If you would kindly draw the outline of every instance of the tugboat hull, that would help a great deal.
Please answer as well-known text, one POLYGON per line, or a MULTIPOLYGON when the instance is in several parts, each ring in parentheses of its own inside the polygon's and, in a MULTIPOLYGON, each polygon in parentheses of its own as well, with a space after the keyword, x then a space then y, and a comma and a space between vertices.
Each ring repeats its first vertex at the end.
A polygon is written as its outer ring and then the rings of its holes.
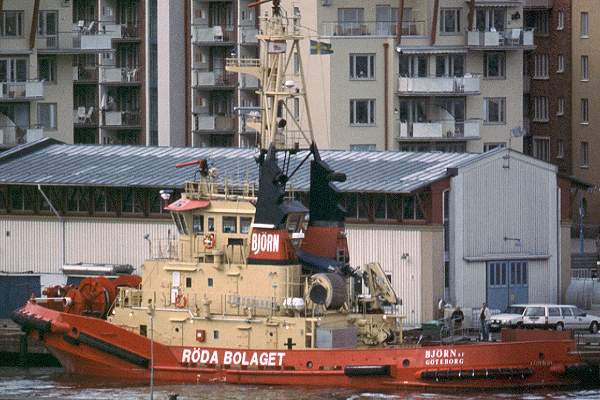
POLYGON ((292 350, 284 349, 230 349, 187 346, 167 346, 155 341, 151 352, 151 342, 148 338, 100 319, 59 312, 30 302, 14 313, 13 317, 30 335, 38 337, 69 373, 103 378, 145 382, 149 380, 152 363, 155 382, 200 383, 220 382, 244 384, 326 386, 378 389, 410 387, 480 389, 575 385, 580 382, 576 372, 582 361, 574 355, 575 343, 568 333, 537 331, 510 331, 503 342, 428 346, 397 346, 382 348, 292 350))

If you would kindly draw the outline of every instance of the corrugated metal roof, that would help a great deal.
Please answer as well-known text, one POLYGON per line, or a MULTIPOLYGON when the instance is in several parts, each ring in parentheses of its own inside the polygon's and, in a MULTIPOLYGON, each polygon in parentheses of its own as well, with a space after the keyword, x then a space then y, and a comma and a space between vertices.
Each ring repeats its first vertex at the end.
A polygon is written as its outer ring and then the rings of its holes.
MULTIPOLYGON (((177 163, 205 158, 218 169, 220 177, 257 180, 258 172, 255 161, 258 151, 254 149, 224 148, 188 148, 99 145, 73 145, 63 144, 50 139, 43 139, 32 144, 21 146, 0 154, 0 184, 23 184, 136 187, 179 188, 194 177, 194 168, 175 169, 177 163)), ((483 155, 465 153, 364 152, 333 150, 321 150, 321 157, 335 170, 347 174, 347 182, 336 184, 343 192, 373 192, 408 193, 445 177, 448 169, 479 159, 483 155)), ((307 162, 289 182, 295 190, 307 190, 309 186, 309 165, 307 162)), ((307 155, 305 151, 292 156, 290 171, 307 155)))

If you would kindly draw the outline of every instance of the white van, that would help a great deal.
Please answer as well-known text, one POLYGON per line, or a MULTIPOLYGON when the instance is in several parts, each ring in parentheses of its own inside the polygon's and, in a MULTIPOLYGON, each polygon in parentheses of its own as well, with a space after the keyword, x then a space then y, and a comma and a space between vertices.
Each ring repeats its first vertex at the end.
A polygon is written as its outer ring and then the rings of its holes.
POLYGON ((593 333, 598 333, 600 325, 600 317, 588 314, 574 306, 566 305, 544 304, 531 304, 526 307, 523 316, 523 327, 544 327, 558 330, 573 329, 577 330, 586 329, 593 333))

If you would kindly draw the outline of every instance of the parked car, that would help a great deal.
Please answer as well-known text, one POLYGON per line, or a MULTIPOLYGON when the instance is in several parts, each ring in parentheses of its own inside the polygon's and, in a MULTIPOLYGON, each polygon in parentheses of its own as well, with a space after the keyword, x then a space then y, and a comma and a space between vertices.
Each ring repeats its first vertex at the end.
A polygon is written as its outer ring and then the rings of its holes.
POLYGON ((526 307, 523 316, 523 325, 526 327, 541 327, 550 328, 558 330, 571 329, 581 330, 582 329, 587 329, 592 333, 598 333, 600 326, 600 317, 588 314, 574 306, 566 305, 544 304, 531 304, 526 307))
POLYGON ((517 305, 512 305, 507 308, 504 313, 493 315, 492 314, 490 326, 491 331, 499 331, 502 327, 517 328, 523 328, 523 316, 526 309, 528 305, 522 304, 515 304, 517 305))

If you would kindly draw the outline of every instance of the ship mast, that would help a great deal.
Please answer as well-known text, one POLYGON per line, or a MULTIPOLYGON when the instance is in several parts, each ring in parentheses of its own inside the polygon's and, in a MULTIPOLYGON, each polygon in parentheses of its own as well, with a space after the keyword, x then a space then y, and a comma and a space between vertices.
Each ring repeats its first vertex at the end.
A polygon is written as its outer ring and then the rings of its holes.
POLYGON ((246 124, 260 131, 260 147, 264 152, 273 145, 276 150, 296 150, 300 147, 308 148, 314 141, 310 112, 307 100, 305 80, 299 43, 304 37, 300 32, 300 15, 286 16, 280 5, 280 0, 261 0, 248 6, 253 7, 272 1, 272 14, 260 18, 260 30, 257 38, 259 42, 260 58, 226 58, 226 71, 249 74, 261 80, 261 88, 256 92, 260 97, 260 124, 256 121, 246 124), (296 118, 290 106, 294 98, 300 98, 306 113, 307 129, 303 129, 302 124, 296 118), (293 74, 286 74, 293 62, 296 56, 299 69, 300 82, 295 82, 293 74))

